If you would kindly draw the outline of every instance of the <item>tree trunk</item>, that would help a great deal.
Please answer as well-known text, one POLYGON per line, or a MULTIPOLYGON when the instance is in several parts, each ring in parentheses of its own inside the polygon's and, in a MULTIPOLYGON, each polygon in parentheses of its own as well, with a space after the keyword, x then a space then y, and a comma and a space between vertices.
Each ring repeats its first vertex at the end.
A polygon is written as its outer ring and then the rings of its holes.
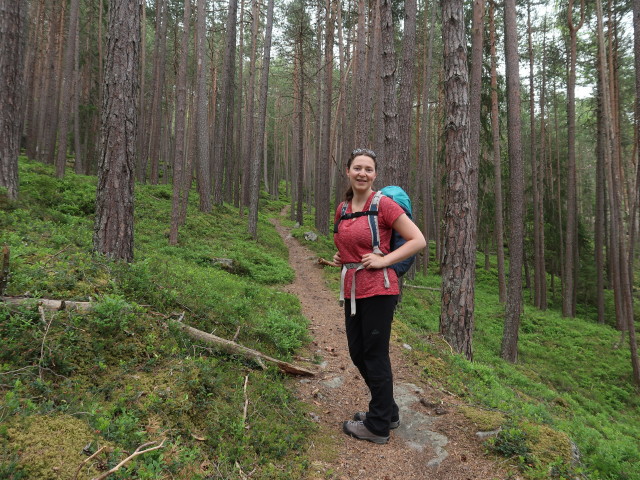
POLYGON ((187 63, 189 48, 189 29, 191 13, 191 0, 184 0, 184 12, 182 36, 180 42, 179 63, 176 82, 175 138, 175 146, 173 162, 173 184, 172 209, 169 241, 169 245, 176 245, 178 241, 178 231, 180 223, 180 214, 183 202, 183 198, 186 193, 184 189, 184 175, 190 174, 185 169, 185 135, 187 84, 187 63))
POLYGON ((330 179, 331 137, 331 120, 333 89, 333 56, 335 19, 333 13, 332 2, 326 0, 326 4, 324 62, 323 66, 324 70, 324 92, 322 114, 323 118, 320 142, 320 154, 316 164, 317 168, 316 173, 317 177, 316 186, 316 212, 315 225, 319 233, 323 235, 329 235, 329 208, 331 183, 330 179))
POLYGON ((61 82, 61 99, 60 118, 58 132, 58 149, 55 163, 56 171, 56 177, 61 178, 64 176, 66 164, 69 123, 72 96, 70 92, 75 81, 74 74, 74 63, 76 42, 78 33, 78 22, 79 0, 70 0, 70 6, 68 28, 68 34, 64 54, 63 70, 61 82))
POLYGON ((354 59, 355 64, 354 73, 354 79, 355 87, 353 90, 354 95, 355 131, 354 145, 348 145, 348 149, 353 147, 360 148, 369 144, 370 118, 371 120, 369 98, 367 87, 368 74, 369 72, 366 67, 366 29, 365 0, 358 0, 358 18, 354 59))
POLYGON ((231 131, 234 99, 233 85, 235 72, 237 6, 238 0, 230 0, 226 22, 225 47, 223 59, 221 86, 219 98, 219 110, 216 116, 213 159, 213 178, 214 188, 213 203, 220 206, 224 199, 223 190, 225 157, 230 156, 232 144, 229 140, 233 138, 231 131))
POLYGON ((381 22, 382 70, 383 94, 384 140, 384 159, 379 168, 377 184, 381 186, 389 184, 397 184, 400 177, 400 171, 402 167, 399 163, 397 102, 396 97, 396 59, 394 41, 395 33, 392 10, 391 0, 381 0, 379 13, 381 22))
POLYGON ((506 67, 508 144, 510 171, 510 237, 509 246, 510 258, 509 279, 501 353, 502 358, 511 362, 516 362, 519 330, 522 308, 522 277, 524 228, 523 217, 524 195, 524 165, 522 153, 521 128, 519 59, 515 0, 505 0, 504 10, 505 32, 504 36, 506 67))
MULTIPOLYGON (((152 101, 150 116, 150 123, 151 127, 148 153, 148 157, 150 164, 150 182, 154 185, 158 184, 160 163, 159 161, 162 141, 161 134, 163 121, 162 106, 165 72, 167 24, 167 7, 166 0, 157 0, 156 5, 156 30, 153 65, 154 64, 152 101)), ((146 179, 147 162, 144 162, 141 168, 146 179)))
POLYGON ((567 166, 567 213, 565 243, 565 262, 563 288, 563 302, 562 315, 568 317, 575 317, 574 287, 576 276, 575 254, 577 247, 577 191, 576 168, 575 139, 575 93, 577 46, 577 33, 584 21, 584 0, 581 0, 580 19, 578 24, 574 26, 573 17, 573 6, 574 0, 569 0, 568 7, 568 23, 570 38, 569 43, 569 76, 567 84, 567 141, 568 145, 567 166))
POLYGON ((96 200, 96 217, 93 242, 94 250, 113 258, 133 262, 134 197, 137 120, 137 109, 139 88, 140 9, 142 1, 111 0, 109 8, 109 29, 104 84, 104 104, 102 108, 102 144, 98 172, 98 182, 96 200))
POLYGON ((420 131, 420 145, 419 149, 422 162, 422 205, 423 229, 427 244, 424 251, 423 268, 424 275, 428 273, 430 251, 429 243, 430 239, 436 240, 438 236, 434 215, 433 199, 431 146, 429 141, 431 129, 431 120, 430 89, 432 82, 431 76, 432 68, 433 38, 435 34, 435 0, 431 0, 429 16, 427 18, 425 6, 425 32, 428 32, 428 40, 425 50, 425 57, 423 75, 423 85, 421 97, 422 109, 422 127, 420 131), (431 28, 427 27, 430 21, 431 28))
POLYGON ((398 170, 396 179, 393 183, 400 186, 409 191, 409 178, 410 166, 409 155, 411 143, 411 120, 413 112, 413 89, 416 58, 416 30, 417 4, 416 0, 405 0, 404 11, 404 26, 401 75, 399 88, 398 111, 398 131, 399 135, 398 142, 398 170))
POLYGON ((8 198, 12 200, 17 199, 19 190, 18 171, 18 157, 20 149, 21 125, 22 125, 24 84, 23 69, 25 44, 27 4, 26 0, 0 0, 0 186, 7 189, 8 198))
POLYGON ((445 213, 445 250, 442 268, 440 331, 456 352, 461 353, 469 360, 473 359, 472 340, 474 321, 475 236, 476 221, 475 217, 477 198, 473 198, 472 182, 474 177, 471 164, 469 145, 470 140, 469 91, 463 1, 459 0, 442 0, 444 59, 444 82, 446 111, 445 124, 445 160, 447 172, 447 187, 445 213))
POLYGON ((209 150, 209 132, 208 109, 207 80, 207 61, 206 26, 207 22, 206 5, 206 0, 198 0, 197 5, 197 73, 196 126, 197 139, 197 165, 198 171, 197 182, 199 197, 199 207, 201 211, 207 213, 211 211, 211 180, 209 150))
POLYGON ((640 386, 640 362, 638 356, 636 335, 634 322, 632 290, 626 264, 629 259, 627 255, 625 243, 625 228, 622 216, 622 203, 621 180, 618 169, 615 163, 617 141, 615 128, 612 117, 612 102, 610 94, 608 64, 604 40, 602 7, 601 0, 596 0, 597 33, 598 41, 598 56, 602 67, 599 71, 602 87, 602 102, 606 141, 604 150, 605 160, 605 171, 611 216, 610 220, 611 230, 612 269, 614 292, 614 299, 618 323, 622 330, 628 330, 634 383, 640 386))
POLYGON ((495 0, 490 1, 489 15, 491 70, 491 119, 493 154, 494 176, 494 196, 495 210, 494 215, 495 235, 497 262, 499 294, 500 303, 506 302, 505 262, 504 257, 504 230, 503 211, 502 188, 502 173, 501 160, 498 95, 497 72, 497 64, 495 18, 495 0))
POLYGON ((248 230, 253 239, 257 239, 258 204, 260 188, 260 168, 261 160, 264 154, 265 147, 264 143, 265 133, 265 127, 268 96, 267 98, 271 50, 273 20, 274 0, 269 0, 267 8, 267 22, 265 26, 265 32, 262 70, 260 84, 259 103, 256 133, 256 144, 251 166, 250 185, 250 205, 248 219, 248 230))

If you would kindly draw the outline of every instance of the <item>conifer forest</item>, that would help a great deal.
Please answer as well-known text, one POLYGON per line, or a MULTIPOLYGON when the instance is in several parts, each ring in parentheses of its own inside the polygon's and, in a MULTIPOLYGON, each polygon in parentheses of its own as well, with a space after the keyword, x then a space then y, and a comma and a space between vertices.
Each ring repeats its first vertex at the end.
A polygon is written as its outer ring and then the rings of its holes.
POLYGON ((427 238, 427 248, 418 256, 417 273, 439 273, 439 332, 455 352, 473 361, 477 304, 476 275, 484 269, 494 271, 504 319, 499 355, 507 362, 517 363, 524 302, 540 311, 555 310, 568 320, 582 314, 619 332, 630 373, 628 382, 640 388, 637 330, 640 315, 640 0, 493 1, 427 0, 0 0, 0 193, 6 203, 19 200, 23 191, 18 157, 50 166, 58 180, 72 173, 97 178, 91 251, 125 263, 134 263, 135 191, 145 185, 169 185, 172 211, 165 219, 167 245, 180 245, 190 196, 203 214, 230 207, 246 225, 246 234, 257 242, 264 202, 285 198, 289 219, 330 239, 335 210, 346 188, 345 165, 353 148, 370 148, 378 155, 376 186, 400 185, 413 200, 413 218, 427 238))

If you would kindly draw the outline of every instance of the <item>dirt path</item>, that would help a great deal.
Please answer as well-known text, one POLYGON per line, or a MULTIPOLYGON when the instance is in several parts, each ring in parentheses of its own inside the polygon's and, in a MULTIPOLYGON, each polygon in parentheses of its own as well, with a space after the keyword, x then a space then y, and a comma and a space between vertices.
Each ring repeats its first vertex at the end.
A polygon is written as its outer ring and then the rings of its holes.
POLYGON ((407 365, 407 357, 403 351, 406 347, 391 336, 391 358, 394 375, 394 389, 396 401, 400 407, 401 427, 392 432, 390 442, 385 445, 378 445, 349 437, 342 432, 342 422, 351 418, 354 412, 368 409, 369 395, 362 379, 349 358, 346 341, 343 310, 339 307, 336 294, 326 286, 321 267, 317 264, 315 255, 289 235, 289 231, 278 223, 273 222, 289 249, 289 261, 296 274, 296 280, 284 289, 300 299, 303 313, 309 321, 315 353, 324 359, 321 373, 314 378, 299 380, 299 397, 314 407, 314 418, 319 424, 324 436, 330 438, 330 449, 335 452, 330 461, 314 460, 308 480, 332 479, 347 480, 365 479, 382 480, 440 479, 444 480, 499 479, 508 477, 494 462, 484 455, 482 444, 472 423, 453 406, 457 400, 429 387, 420 379, 418 366, 407 365))

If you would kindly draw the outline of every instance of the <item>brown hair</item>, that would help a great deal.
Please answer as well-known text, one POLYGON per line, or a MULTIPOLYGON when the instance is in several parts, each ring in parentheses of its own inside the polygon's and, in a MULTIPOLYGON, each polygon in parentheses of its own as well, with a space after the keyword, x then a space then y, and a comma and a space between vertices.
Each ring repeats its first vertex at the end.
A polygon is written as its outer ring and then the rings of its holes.
MULTIPOLYGON (((365 148, 355 148, 351 153, 346 165, 349 169, 355 157, 364 155, 372 159, 374 163, 374 167, 377 171, 377 165, 376 154, 373 150, 365 148)), ((347 202, 352 200, 354 195, 353 190, 350 185, 345 193, 344 197, 347 202)))

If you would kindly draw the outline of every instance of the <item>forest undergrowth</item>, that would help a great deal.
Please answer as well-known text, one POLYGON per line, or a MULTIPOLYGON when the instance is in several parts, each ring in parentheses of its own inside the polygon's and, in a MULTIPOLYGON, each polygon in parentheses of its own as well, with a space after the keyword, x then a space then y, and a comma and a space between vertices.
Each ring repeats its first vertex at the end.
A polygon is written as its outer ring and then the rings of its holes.
MULTIPOLYGON (((5 295, 34 298, 20 306, 0 304, 0 479, 92 478, 115 466, 136 448, 151 441, 162 447, 134 458, 109 478, 211 478, 302 479, 310 461, 309 440, 316 428, 304 405, 295 398, 289 379, 272 366, 264 370, 252 361, 195 343, 179 329, 176 320, 285 360, 292 360, 309 339, 298 301, 278 288, 292 280, 294 274, 287 262, 287 249, 267 219, 278 214, 286 202, 262 196, 258 242, 247 235, 246 220, 233 206, 216 207, 211 215, 198 212, 196 194, 192 194, 178 246, 168 245, 171 185, 136 185, 135 262, 129 265, 112 262, 91 253, 96 178, 71 174, 56 180, 51 167, 20 159, 20 200, 10 203, 0 191, 0 244, 10 248, 10 275, 5 295), (39 298, 95 302, 91 313, 39 311, 34 302, 39 298), (85 463, 101 447, 107 447, 85 463)), ((433 290, 405 287, 394 331, 415 347, 424 381, 445 388, 469 404, 502 414, 502 432, 485 446, 496 455, 505 455, 524 478, 640 479, 640 397, 632 383, 628 346, 614 327, 598 324, 588 315, 573 319, 562 318, 554 304, 545 313, 526 304, 521 326, 518 364, 512 365, 499 359, 504 308, 498 302, 496 270, 477 268, 474 362, 453 354, 438 338, 439 293, 433 290), (542 440, 545 429, 561 432, 575 444, 580 459, 574 463, 558 457, 542 440)), ((330 257, 334 251, 329 237, 306 242, 303 227, 293 233, 320 256, 330 257)), ((407 281, 412 286, 438 288, 440 280, 435 270, 407 281)))

